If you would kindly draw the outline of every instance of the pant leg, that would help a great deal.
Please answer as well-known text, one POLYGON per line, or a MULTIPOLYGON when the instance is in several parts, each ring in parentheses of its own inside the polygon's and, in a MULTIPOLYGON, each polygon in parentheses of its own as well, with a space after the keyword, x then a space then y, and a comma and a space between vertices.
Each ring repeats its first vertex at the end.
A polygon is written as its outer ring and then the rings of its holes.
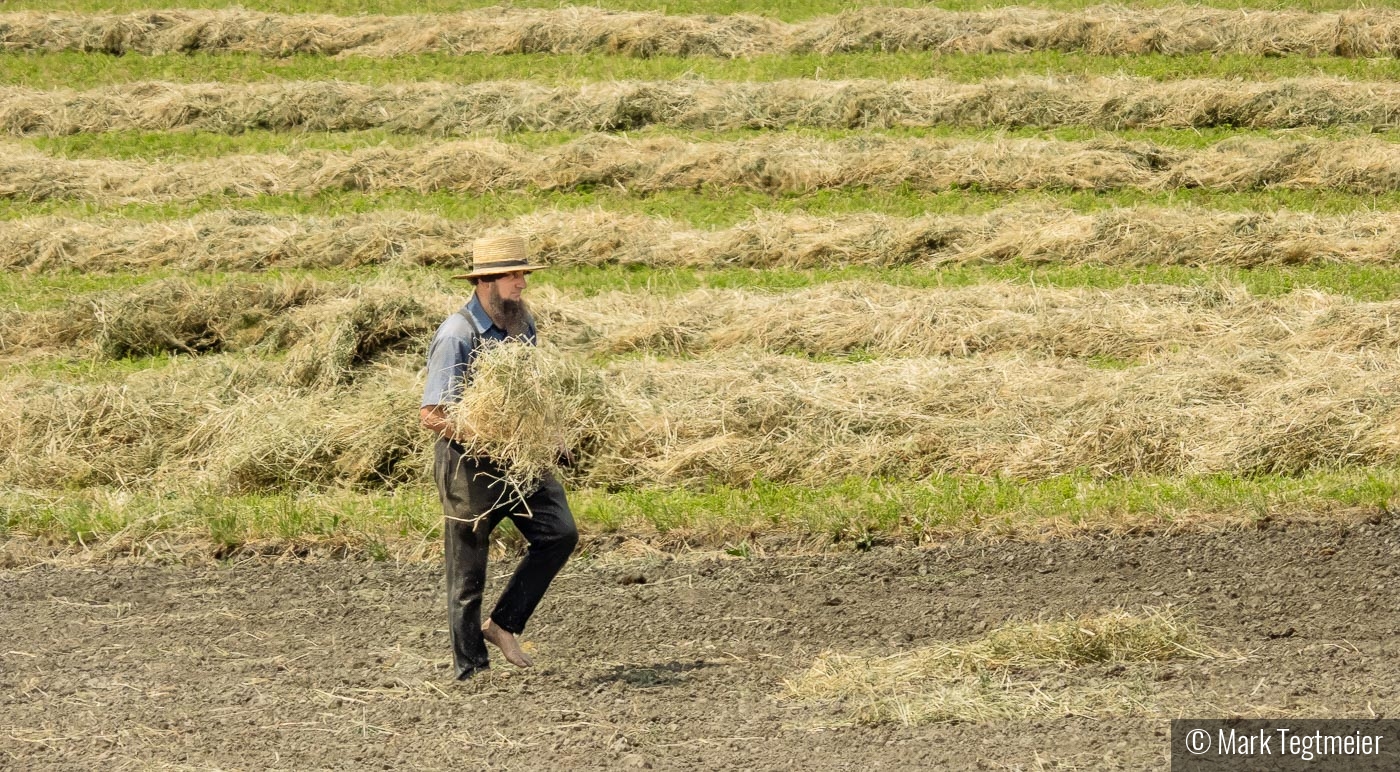
POLYGON ((509 581, 491 615, 492 621, 501 628, 515 634, 520 634, 554 578, 569 558, 578 542, 578 532, 561 482, 551 473, 525 501, 531 516, 522 515, 518 504, 510 508, 509 517, 527 541, 528 547, 524 557, 509 581))
POLYGON ((480 629, 482 597, 486 581, 490 533, 503 516, 487 489, 489 478, 484 478, 478 461, 461 453, 461 445, 439 438, 434 449, 434 473, 444 513, 444 539, 449 631, 457 678, 464 679, 489 666, 489 655, 480 629))

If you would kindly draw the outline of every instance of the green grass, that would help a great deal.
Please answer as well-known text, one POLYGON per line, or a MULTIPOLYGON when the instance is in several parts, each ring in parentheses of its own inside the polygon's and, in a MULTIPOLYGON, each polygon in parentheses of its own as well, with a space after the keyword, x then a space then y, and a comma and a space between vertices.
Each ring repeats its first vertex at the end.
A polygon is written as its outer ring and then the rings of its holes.
MULTIPOLYGON (((388 14, 450 13, 470 9, 506 5, 521 8, 555 8, 567 5, 584 5, 623 11, 656 11, 671 14, 727 14, 744 13, 793 20, 838 13, 850 9, 850 4, 839 0, 807 0, 783 4, 754 0, 668 0, 664 2, 647 2, 643 0, 594 0, 584 3, 566 3, 559 0, 421 0, 57 0, 56 0, 7 0, 4 11, 28 10, 88 13, 125 13, 149 9, 186 8, 218 9, 239 6, 252 10, 279 13, 388 14)), ((1395 0, 1360 2, 1356 0, 1202 0, 1189 5, 1226 8, 1277 9, 1283 8, 1314 11, 1341 10, 1362 7, 1382 8, 1396 7, 1395 0)), ((1063 10, 1074 10, 1102 4, 1102 0, 945 0, 937 5, 947 10, 962 11, 1018 6, 1063 10)), ((863 7, 927 7, 925 0, 868 0, 863 7)), ((1133 6, 1152 8, 1183 6, 1182 0, 1138 0, 1133 6)))
MULTIPOLYGON (((144 160, 148 161, 200 159, 252 154, 294 154, 307 151, 345 152, 385 145, 403 149, 442 140, 434 136, 402 134, 380 129, 339 132, 293 130, 287 131, 256 130, 229 134, 200 131, 119 131, 21 139, 22 143, 52 156, 73 159, 144 160)), ((1227 128, 1183 129, 1135 129, 1115 131, 1082 127, 979 129, 943 125, 881 129, 828 129, 799 127, 782 131, 784 136, 834 141, 875 137, 939 139, 988 142, 1021 139, 1071 142, 1110 141, 1149 142, 1160 146, 1190 150, 1205 149, 1227 139, 1247 138, 1332 141, 1376 136, 1400 143, 1400 134, 1388 133, 1377 135, 1367 127, 1356 127, 1276 131, 1227 128)), ((689 130, 657 126, 619 134, 638 140, 657 137, 678 137, 690 142, 732 142, 757 139, 774 134, 770 129, 740 129, 723 131, 689 130)), ((548 132, 476 132, 453 139, 491 138, 530 148, 547 148, 579 140, 593 132, 552 131, 548 132)))
MULTIPOLYGON (((1400 300, 1400 267, 1327 265, 1270 267, 1257 269, 1156 267, 1035 266, 1013 263, 983 266, 945 267, 939 269, 851 267, 812 270, 727 268, 710 270, 633 267, 557 267, 531 275, 531 288, 550 287, 587 296, 613 291, 669 296, 700 289, 740 289, 756 291, 794 291, 840 281, 858 281, 914 288, 957 288, 1000 282, 1045 288, 1111 289, 1141 285, 1196 286, 1243 286, 1254 296, 1277 297, 1298 290, 1316 291, 1362 301, 1400 300)), ((470 292, 467 284, 447 280, 456 269, 386 266, 346 269, 282 270, 259 273, 211 272, 188 274, 171 270, 109 274, 63 272, 0 274, 0 311, 25 312, 59 309, 70 303, 84 303, 94 294, 132 290, 146 283, 177 276, 211 287, 231 282, 273 282, 306 278, 344 286, 371 286, 385 280, 424 287, 455 286, 464 297, 470 292)), ((1105 359, 1094 363, 1106 369, 1124 364, 1105 359)))
POLYGON ((850 187, 790 195, 773 195, 747 190, 669 190, 639 197, 611 188, 558 191, 502 191, 475 195, 444 191, 421 193, 401 190, 381 192, 335 191, 314 195, 209 196, 190 201, 105 206, 81 201, 50 199, 34 202, 0 198, 0 220, 50 215, 79 218, 116 217, 147 221, 159 221, 230 210, 277 214, 329 216, 391 210, 414 210, 454 219, 499 220, 551 209, 566 210, 600 208, 616 212, 669 218, 692 227, 728 227, 752 219, 756 211, 824 216, 865 213, 912 217, 933 214, 981 214, 1012 205, 1037 204, 1064 206, 1081 213, 1130 206, 1187 206, 1226 211, 1296 211, 1328 214, 1400 210, 1400 191, 1371 195, 1320 189, 1299 190, 1271 189, 1236 192, 1189 189, 1161 191, 1119 190, 1100 193, 1086 192, 1031 191, 1007 193, 966 190, 927 192, 904 187, 875 189, 850 187))
POLYGON ((261 130, 230 134, 180 130, 176 131, 120 131, 78 134, 59 137, 35 137, 23 141, 36 149, 55 156, 73 159, 151 160, 208 158, 249 154, 293 154, 305 151, 333 151, 344 152, 383 145, 406 148, 429 141, 429 137, 402 134, 381 130, 334 132, 289 131, 279 132, 261 130))
MULTIPOLYGON (((864 281, 916 288, 969 287, 996 281, 1042 287, 1110 289, 1149 284, 1180 286, 1241 285, 1257 296, 1279 296, 1298 290, 1314 290, 1364 301, 1400 300, 1400 267, 1336 265, 1250 269, 1163 267, 1128 268, 1106 267, 1043 267, 1012 263, 993 266, 947 267, 936 269, 847 267, 836 269, 812 270, 774 269, 770 270, 730 269, 707 271, 640 268, 562 268, 536 274, 531 280, 537 285, 549 285, 586 294, 608 291, 646 292, 667 295, 698 289, 798 290, 836 281, 864 281)), ((1107 360, 1095 364, 1107 368, 1122 366, 1107 360)))
MULTIPOLYGON (((984 477, 942 477, 921 481, 846 479, 816 489, 758 483, 750 487, 707 490, 572 491, 571 504, 582 533, 593 536, 622 533, 657 537, 670 544, 729 549, 740 556, 761 548, 764 537, 796 537, 815 547, 842 546, 860 549, 888 540, 911 542, 964 534, 1015 534, 1169 526, 1185 523, 1247 524, 1266 517, 1321 517, 1382 512, 1400 488, 1400 468, 1316 472, 1304 476, 1244 478, 1226 475, 1096 480, 1086 476, 1067 476, 1036 482, 984 477)), ((88 547, 112 538, 127 544, 190 538, 230 547, 251 541, 335 540, 388 554, 434 547, 440 538, 440 511, 433 491, 417 486, 394 493, 334 493, 225 496, 209 492, 181 492, 163 495, 94 489, 57 493, 7 491, 0 494, 0 534, 35 536, 88 547)))
POLYGON ((531 80, 549 84, 620 80, 663 80, 688 77, 730 81, 766 81, 791 78, 856 79, 946 78, 967 83, 1023 75, 1134 76, 1167 81, 1194 78, 1269 80, 1284 78, 1325 77, 1385 81, 1400 79, 1400 58, 1365 59, 1208 55, 1167 56, 1158 54, 1117 57, 1047 51, 1022 53, 972 54, 886 53, 767 55, 732 60, 674 57, 634 58, 601 54, 569 55, 536 54, 451 56, 438 54, 409 55, 385 59, 302 55, 274 58, 245 54, 196 53, 147 56, 117 56, 71 52, 47 54, 0 54, 0 84, 46 89, 90 89, 114 83, 146 81, 205 82, 248 82, 278 80, 338 80, 370 84, 429 81, 465 83, 493 80, 531 80))

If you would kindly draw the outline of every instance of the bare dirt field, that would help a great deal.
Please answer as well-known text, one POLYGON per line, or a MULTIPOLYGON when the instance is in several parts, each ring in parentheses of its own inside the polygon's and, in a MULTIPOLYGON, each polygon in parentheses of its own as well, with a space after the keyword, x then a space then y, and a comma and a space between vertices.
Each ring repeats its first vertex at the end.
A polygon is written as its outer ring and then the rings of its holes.
MULTIPOLYGON (((15 564, 0 574, 0 769, 224 768, 759 769, 1153 769, 1167 766, 1168 718, 1226 715, 1400 716, 1400 519, 1387 515, 1357 524, 1266 524, 1258 529, 950 544, 928 549, 885 548, 825 555, 668 555, 624 548, 579 557, 566 569, 525 634, 539 665, 523 672, 499 661, 493 673, 465 684, 451 680, 440 569, 436 563, 248 559, 203 566, 15 564), (1174 604, 1226 657, 1151 665, 1140 710, 1117 714, 916 726, 859 724, 841 704, 804 702, 784 695, 784 680, 800 676, 823 650, 887 655, 943 641, 970 640, 1003 623, 1174 604)), ((1121 667, 1093 665, 1043 684, 1048 691, 1132 676, 1121 667)), ((493 589, 514 562, 497 561, 493 589)))

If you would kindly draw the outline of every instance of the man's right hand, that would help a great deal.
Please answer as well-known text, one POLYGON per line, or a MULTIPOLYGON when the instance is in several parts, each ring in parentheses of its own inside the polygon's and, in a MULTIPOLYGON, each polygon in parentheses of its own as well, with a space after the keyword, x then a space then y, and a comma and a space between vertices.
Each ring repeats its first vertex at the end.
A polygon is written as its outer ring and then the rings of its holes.
POLYGON ((453 430, 453 423, 449 417, 446 408, 440 404, 420 407, 420 424, 423 428, 440 436, 461 443, 470 441, 470 436, 463 436, 463 432, 453 430))

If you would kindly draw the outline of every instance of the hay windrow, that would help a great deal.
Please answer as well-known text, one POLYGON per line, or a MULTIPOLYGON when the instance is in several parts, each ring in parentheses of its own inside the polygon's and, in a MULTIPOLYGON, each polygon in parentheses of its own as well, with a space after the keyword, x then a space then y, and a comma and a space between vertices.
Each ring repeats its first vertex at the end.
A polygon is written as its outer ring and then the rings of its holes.
POLYGON ((662 485, 747 484, 756 478, 806 486, 848 474, 916 478, 939 474, 976 474, 1035 479, 1074 472, 1105 476, 1148 474, 1263 473, 1296 474, 1307 470, 1386 463, 1399 451, 1391 428, 1400 395, 1380 356, 1304 353, 1281 355, 1255 351, 1217 359, 1202 355, 1162 361, 1127 370, 1107 372, 1076 363, 991 359, 957 363, 925 359, 829 366, 782 357, 734 357, 678 362, 628 362, 609 367, 607 380, 621 394, 613 400, 633 411, 626 433, 606 439, 585 479, 594 484, 662 485))
POLYGON ((935 9, 868 8, 788 24, 749 15, 680 16, 579 7, 540 10, 491 8, 444 15, 339 17, 326 15, 280 15, 241 10, 169 10, 117 15, 46 14, 31 12, 0 14, 0 46, 14 51, 77 51, 111 53, 244 52, 276 57, 300 53, 382 57, 411 54, 607 53, 628 56, 747 56, 769 53, 892 51, 978 52, 1043 50, 1078 51, 1099 55, 1216 53, 1317 56, 1391 56, 1400 50, 1400 16, 1392 9, 1363 9, 1324 13, 1283 10, 1228 10, 1183 6, 1147 9, 1098 6, 1070 12, 1017 8, 964 12, 935 9))
POLYGON ((1140 714, 1148 707, 1121 677, 1130 668, 1139 669, 1175 659, 1201 659, 1219 656, 1190 622, 1170 609, 1146 609, 1137 615, 1119 611, 1054 621, 1003 625, 977 640, 964 643, 944 643, 886 656, 860 656, 825 652, 805 674, 786 682, 784 693, 789 699, 841 701, 857 720, 868 723, 899 723, 907 725, 951 721, 1021 720, 1072 715, 1140 714), (1112 663, 1121 671, 1119 680, 1096 678, 1085 672, 1089 666, 1112 663))
MULTIPOLYGON (((989 475, 1033 480, 1078 473, 1102 478, 1138 475, 1282 474, 1393 464, 1400 460, 1400 383, 1394 358, 1370 349, 1355 353, 1249 350, 1223 355, 1185 352, 1117 371, 1071 361, 982 356, 961 360, 931 358, 833 364, 775 355, 727 355, 682 361, 643 359, 614 362, 595 377, 555 383, 559 391, 536 398, 577 412, 529 437, 573 445, 581 463, 569 473, 574 484, 596 487, 748 486, 755 480, 814 486, 850 476, 920 479, 934 475, 989 475)), ((303 389, 288 386, 284 369, 274 363, 233 365, 226 355, 181 360, 110 383, 75 385, 29 377, 7 379, 0 411, 13 428, 0 447, 0 482, 39 488, 102 484, 141 487, 190 479, 240 489, 417 480, 428 438, 416 428, 417 360, 373 370, 344 387, 303 389)))
POLYGON ((271 363, 239 362, 222 355, 174 362, 157 370, 138 372, 118 382, 71 384, 28 377, 7 379, 0 414, 11 428, 0 441, 0 484, 38 489, 108 486, 129 489, 165 489, 195 486, 234 492, 272 491, 336 485, 387 487, 427 479, 427 444, 417 424, 416 377, 412 370, 378 370, 351 386, 326 391, 287 387, 281 368, 271 363))
POLYGON ((838 188, 906 189, 939 191, 973 188, 995 192, 1038 190, 1081 191, 1203 189, 1234 192, 1267 189, 1336 190, 1359 194, 1384 194, 1400 188, 1400 145, 1370 138, 1339 141, 1232 138, 1200 150, 1172 149, 1154 143, 1099 139, 1080 142, 1031 139, 977 141, 875 137, 824 140, 778 135, 728 142, 693 142, 667 137, 634 140, 608 135, 590 135, 559 146, 531 149, 494 140, 451 142, 405 150, 378 147, 346 152, 310 151, 293 155, 266 154, 180 162, 61 160, 9 143, 0 143, 0 198, 28 201, 62 199, 107 204, 193 200, 208 196, 309 195, 338 191, 488 192, 510 190, 582 190, 618 185, 632 195, 684 189, 751 190, 774 194, 799 194, 838 188))
MULTIPOLYGON (((910 288, 851 280, 792 291, 694 290, 676 295, 617 291, 580 296, 545 286, 533 290, 542 335, 563 351, 604 357, 642 353, 685 356, 737 351, 824 357, 970 357, 999 354, 1082 360, 1108 367, 1129 367, 1176 352, 1207 351, 1222 354, 1266 349, 1280 353, 1315 350, 1360 353, 1400 348, 1400 304, 1394 301, 1368 302, 1301 290, 1277 297, 1253 297, 1244 287, 1222 283, 1196 287, 1137 285, 1117 289, 1031 288, 1012 283, 987 283, 970 287, 910 288)), ((58 309, 8 313, 0 318, 0 351, 16 357, 75 356, 108 359, 166 353, 206 355, 216 350, 269 356, 286 351, 285 375, 291 385, 329 387, 351 383, 369 364, 415 365, 436 323, 458 302, 432 281, 290 282, 278 279, 264 284, 243 280, 209 288, 195 288, 183 280, 164 280, 126 291, 108 291, 74 299, 58 309), (294 303, 287 303, 293 290, 305 293, 294 303)))
POLYGON ((0 87, 0 130, 17 135, 58 135, 125 130, 239 133, 250 130, 295 131, 356 131, 373 129, 438 136, 469 135, 484 131, 626 131, 652 126, 697 130, 805 127, 841 129, 956 125, 979 128, 1088 126, 1106 129, 1231 127, 1261 129, 1347 126, 1389 128, 1400 120, 1400 86, 1318 78, 1245 83, 1222 80, 1155 81, 1141 78, 1061 78, 1025 77, 966 84, 942 80, 718 82, 696 80, 592 83, 576 87, 551 87, 522 80, 467 84, 419 83, 375 86, 333 81, 181 84, 156 82, 115 85, 84 91, 40 91, 22 87, 0 87))
POLYGON ((1223 212, 1191 207, 1124 207, 1081 213, 1064 207, 1021 205, 977 215, 892 216, 868 214, 821 217, 767 212, 728 228, 698 229, 677 221, 596 210, 539 212, 506 220, 457 221, 417 212, 380 212, 330 217, 221 212, 159 222, 39 217, 0 221, 0 267, 33 271, 72 269, 90 273, 165 267, 199 270, 347 267, 378 264, 456 266, 468 259, 464 245, 483 235, 504 231, 525 234, 539 254, 554 265, 630 265, 668 267, 824 268, 850 265, 931 267, 1018 261, 1051 264, 1226 266, 1244 268, 1278 265, 1390 263, 1400 257, 1400 222, 1384 211, 1331 215, 1283 210, 1271 212, 1223 212))

